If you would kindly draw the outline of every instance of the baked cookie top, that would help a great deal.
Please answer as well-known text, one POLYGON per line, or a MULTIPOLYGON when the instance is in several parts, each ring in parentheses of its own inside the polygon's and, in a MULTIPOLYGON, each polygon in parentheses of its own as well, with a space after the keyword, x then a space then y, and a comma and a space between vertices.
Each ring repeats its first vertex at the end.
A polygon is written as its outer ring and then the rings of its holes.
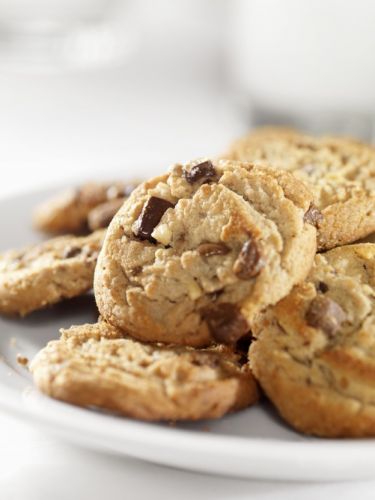
MULTIPOLYGON (((33 217, 34 226, 41 231, 48 233, 81 233, 87 231, 88 227, 88 219, 92 210, 104 203, 112 202, 112 206, 116 204, 118 209, 118 200, 124 201, 130 194, 139 182, 127 182, 117 181, 115 182, 91 182, 84 184, 79 187, 65 190, 59 193, 42 203, 35 209, 33 217)), ((92 230, 103 227, 103 218, 100 226, 96 224, 97 220, 97 215, 93 215, 92 230)))
POLYGON ((292 286, 305 278, 312 263, 316 248, 316 230, 314 226, 317 212, 311 205, 312 196, 304 185, 289 173, 266 168, 259 168, 247 163, 203 159, 183 165, 179 164, 172 167, 169 173, 146 182, 136 189, 112 221, 99 257, 95 277, 95 294, 100 313, 110 323, 121 328, 139 340, 167 342, 196 346, 208 345, 212 342, 232 343, 247 333, 254 314, 269 304, 275 303, 289 292, 292 286))
POLYGON ((258 395, 256 384, 247 365, 242 365, 239 358, 228 348, 222 346, 210 349, 200 350, 186 347, 166 346, 155 344, 144 344, 126 337, 117 329, 102 322, 75 326, 67 330, 61 330, 61 339, 49 342, 47 346, 39 352, 31 365, 34 381, 41 391, 55 398, 85 407, 98 407, 118 412, 131 417, 147 420, 195 420, 221 417, 227 412, 240 409, 256 402, 258 395))
POLYGON ((18 250, 11 250, 0 255, 0 313, 24 315, 32 311, 60 301, 61 300, 79 295, 92 288, 94 270, 99 251, 105 234, 105 230, 99 230, 86 237, 66 236, 59 237, 18 250))
POLYGON ((253 334, 256 338, 250 348, 251 367, 263 388, 285 419, 299 431, 324 436, 375 436, 375 244, 369 243, 340 247, 316 256, 314 265, 308 278, 304 284, 295 287, 288 296, 259 316, 253 326, 253 334))
POLYGON ((323 216, 318 225, 318 245, 320 249, 326 249, 356 241, 375 231, 375 148, 351 139, 339 137, 311 137, 293 130, 273 127, 256 130, 245 137, 234 142, 229 151, 223 156, 236 160, 261 162, 265 161, 273 167, 291 172, 306 184, 313 194, 315 204, 323 216))

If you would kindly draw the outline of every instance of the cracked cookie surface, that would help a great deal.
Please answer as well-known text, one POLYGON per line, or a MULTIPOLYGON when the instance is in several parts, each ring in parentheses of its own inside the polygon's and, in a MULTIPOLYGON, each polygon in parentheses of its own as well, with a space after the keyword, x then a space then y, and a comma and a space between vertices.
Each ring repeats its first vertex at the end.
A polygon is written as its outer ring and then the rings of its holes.
POLYGON ((277 301, 291 290, 292 286, 305 278, 311 266, 316 248, 316 230, 311 219, 311 195, 305 186, 288 173, 237 162, 200 160, 184 165, 176 164, 169 173, 151 180, 138 187, 113 219, 99 257, 94 280, 95 295, 100 313, 109 322, 141 340, 200 346, 216 342, 232 343, 248 332, 251 319, 262 308, 277 301))
POLYGON ((85 407, 95 407, 115 411, 127 416, 145 420, 192 420, 218 418, 231 411, 239 410, 256 402, 258 397, 257 387, 247 364, 241 364, 238 357, 229 348, 222 346, 210 349, 197 350, 193 348, 141 343, 126 337, 117 329, 103 322, 78 326, 62 331, 61 339, 49 342, 47 346, 38 353, 31 365, 34 381, 41 391, 54 398, 85 407))
POLYGON ((234 142, 228 153, 223 156, 236 160, 260 162, 264 161, 276 168, 289 171, 305 183, 313 193, 315 206, 322 212, 323 217, 318 225, 318 245, 320 249, 327 249, 356 241, 375 231, 375 148, 351 139, 336 137, 311 137, 292 130, 274 127, 256 130, 245 137, 234 142))
POLYGON ((297 430, 305 433, 331 437, 346 437, 375 436, 375 244, 368 243, 340 247, 316 256, 314 267, 305 283, 294 288, 290 295, 260 315, 254 323, 253 334, 256 339, 251 345, 249 353, 251 367, 255 376, 284 419, 297 430))
POLYGON ((61 192, 40 204, 35 210, 33 216, 34 226, 41 231, 54 234, 71 233, 77 234, 87 232, 88 228, 92 230, 107 226, 111 219, 110 214, 114 215, 120 206, 120 202, 125 200, 139 183, 137 182, 118 182, 92 182, 84 184, 77 188, 68 189, 61 192))
POLYGON ((58 302, 64 299, 81 295, 92 287, 94 271, 99 251, 105 234, 105 230, 99 230, 86 237, 66 236, 59 237, 18 250, 11 250, 0 255, 0 313, 25 315, 33 311, 58 302))

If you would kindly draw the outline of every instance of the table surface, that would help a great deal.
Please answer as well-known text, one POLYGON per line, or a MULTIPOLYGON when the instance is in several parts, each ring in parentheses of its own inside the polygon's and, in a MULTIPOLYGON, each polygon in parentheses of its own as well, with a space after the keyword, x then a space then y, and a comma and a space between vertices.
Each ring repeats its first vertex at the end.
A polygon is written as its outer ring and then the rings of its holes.
MULTIPOLYGON (((246 128, 246 118, 239 115, 229 95, 223 95, 222 89, 204 81, 194 86, 183 79, 169 82, 170 88, 154 79, 151 87, 140 88, 140 84, 148 75, 122 68, 105 74, 31 75, 14 74, 0 75, 0 130, 2 139, 0 146, 0 196, 81 177, 91 178, 108 175, 108 171, 129 175, 153 173, 160 166, 202 155, 215 154, 223 150, 228 142, 246 128)), ((0 499, 5 500, 67 500, 73 498, 96 500, 107 498, 168 499, 243 499, 248 498, 281 499, 352 498, 370 499, 374 497, 375 481, 366 482, 317 484, 249 481, 190 473, 134 460, 95 453, 67 444, 0 413, 0 499)))

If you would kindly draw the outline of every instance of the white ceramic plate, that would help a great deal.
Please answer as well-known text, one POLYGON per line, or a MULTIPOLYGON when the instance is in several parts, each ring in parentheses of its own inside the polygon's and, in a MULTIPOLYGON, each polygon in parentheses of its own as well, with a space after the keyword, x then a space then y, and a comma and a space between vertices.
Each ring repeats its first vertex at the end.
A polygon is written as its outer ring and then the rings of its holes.
MULTIPOLYGON (((58 337, 58 328, 97 320, 93 296, 85 296, 33 314, 24 319, 0 319, 0 408, 33 423, 70 441, 96 449, 129 455, 167 465, 199 471, 243 477, 297 480, 324 480, 366 478, 374 477, 375 440, 328 440, 308 438, 289 430, 266 403, 217 421, 173 426, 143 423, 98 412, 77 408, 42 396, 33 387, 27 370, 16 363, 17 352, 30 358, 48 341, 58 337)), ((37 202, 47 194, 39 192, 0 201, 0 250, 38 240, 38 236, 30 228, 30 212, 37 202)))

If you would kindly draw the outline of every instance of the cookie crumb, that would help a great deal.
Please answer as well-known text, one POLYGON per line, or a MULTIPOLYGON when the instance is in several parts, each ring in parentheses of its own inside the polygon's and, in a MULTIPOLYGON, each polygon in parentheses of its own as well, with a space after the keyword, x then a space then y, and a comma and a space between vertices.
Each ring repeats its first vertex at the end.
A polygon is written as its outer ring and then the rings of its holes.
POLYGON ((22 366, 27 366, 29 362, 29 359, 27 357, 22 355, 18 353, 16 359, 18 364, 22 366))

